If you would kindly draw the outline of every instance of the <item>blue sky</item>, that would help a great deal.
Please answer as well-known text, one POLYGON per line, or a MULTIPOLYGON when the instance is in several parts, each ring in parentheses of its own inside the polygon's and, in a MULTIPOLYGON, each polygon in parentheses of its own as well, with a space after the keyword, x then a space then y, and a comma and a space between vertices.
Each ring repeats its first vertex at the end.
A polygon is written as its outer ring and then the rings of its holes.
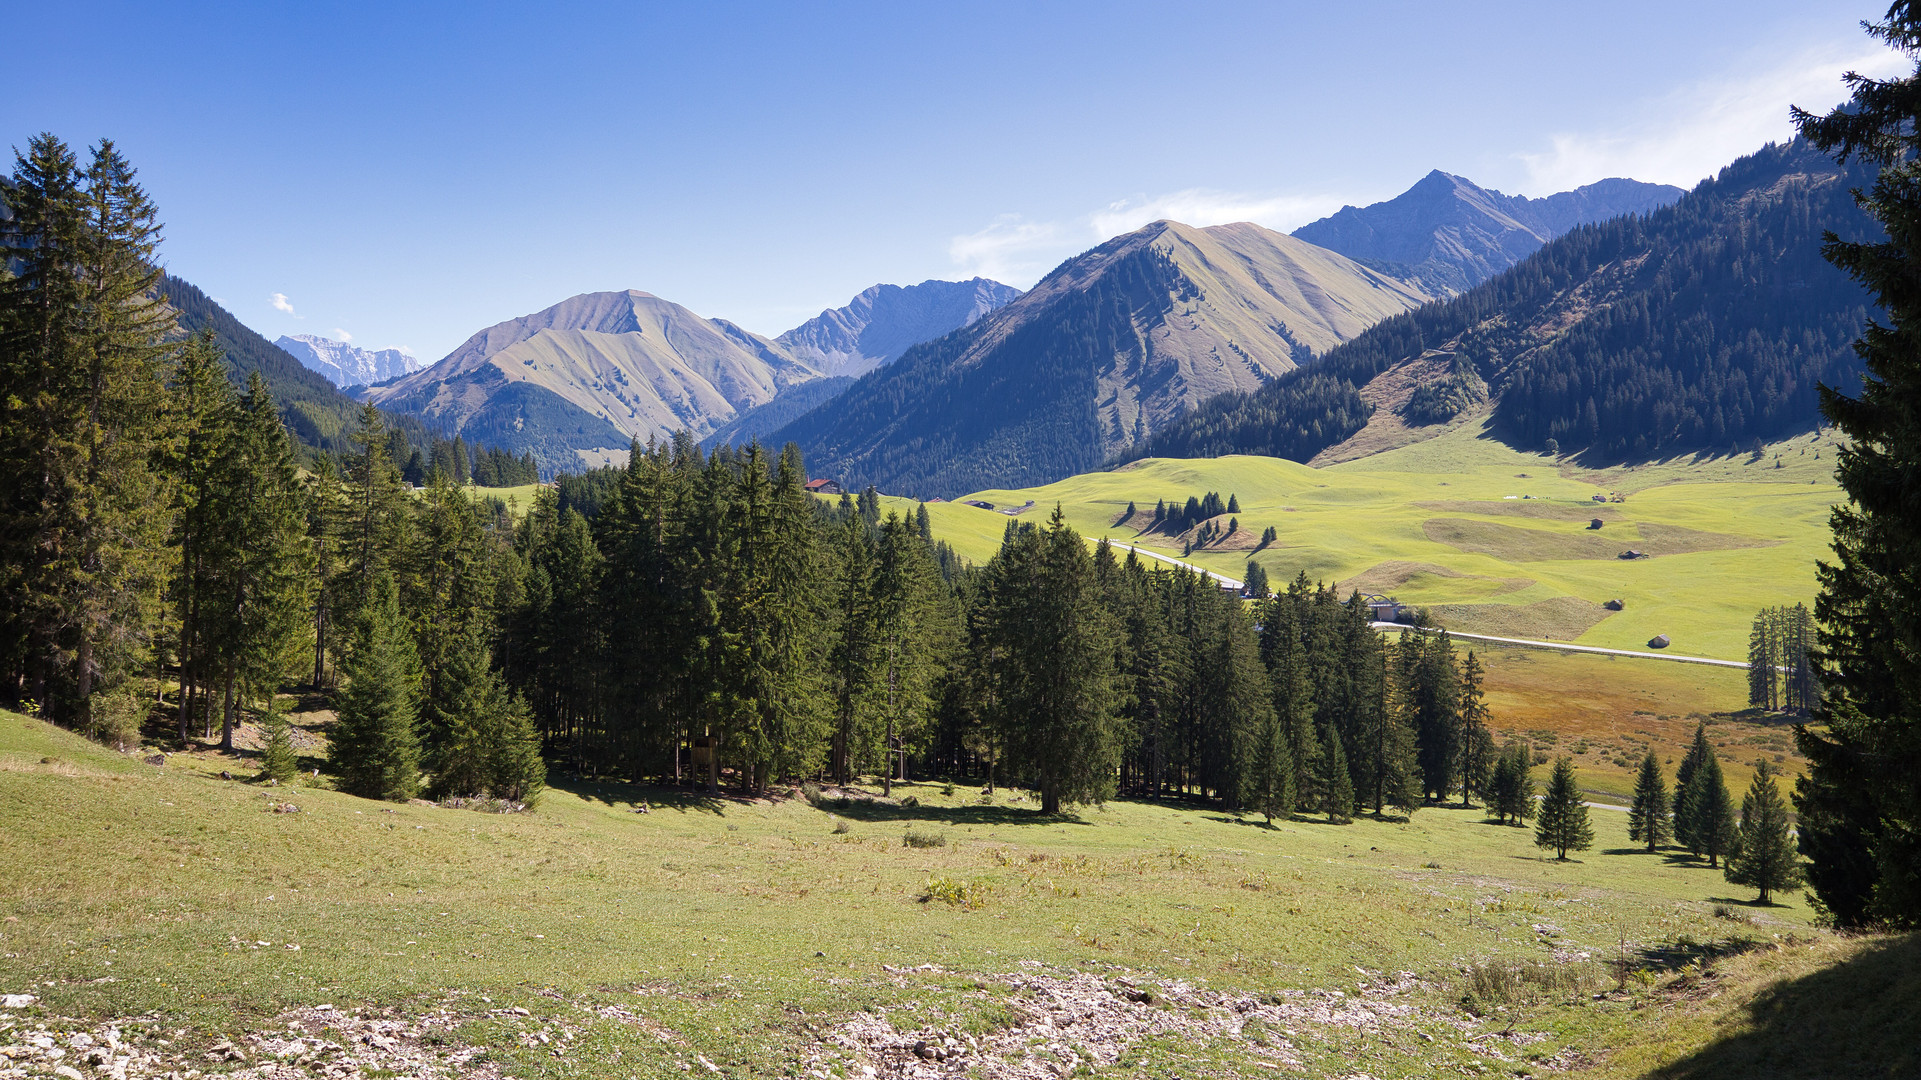
POLYGON ((1785 137, 1787 104, 1832 105, 1842 69, 1895 70, 1857 27, 1886 4, 1701 0, 1599 4, 1051 3, 235 3, 107 4, 71 0, 11 10, 0 137, 17 148, 44 129, 79 145, 112 136, 139 167, 168 224, 164 260, 263 334, 318 333, 438 359, 474 331, 585 291, 638 288, 772 335, 874 284, 987 274, 1024 287, 1073 252, 1163 215, 1196 224, 1252 219, 1285 230, 1338 208, 1393 196, 1436 167, 1511 193, 1539 195, 1616 175, 1688 185, 1768 139, 1785 137))

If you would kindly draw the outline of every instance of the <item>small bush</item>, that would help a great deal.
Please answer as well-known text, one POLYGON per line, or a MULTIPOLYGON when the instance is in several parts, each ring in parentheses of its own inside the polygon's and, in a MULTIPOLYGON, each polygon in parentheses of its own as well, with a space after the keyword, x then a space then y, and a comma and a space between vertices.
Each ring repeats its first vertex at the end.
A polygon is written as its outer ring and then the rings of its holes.
POLYGON ((947 843, 947 836, 943 833, 910 829, 905 834, 903 840, 904 846, 914 848, 927 848, 944 847, 947 843))
POLYGON ((1749 913, 1741 911, 1729 905, 1716 903, 1712 909, 1712 916, 1717 919, 1748 924, 1754 923, 1753 917, 1749 913))
POLYGON ((298 764, 291 738, 291 728, 286 716, 278 711, 269 711, 263 718, 261 724, 264 741, 261 759, 262 778, 281 783, 291 781, 298 773, 298 764))
POLYGON ((925 892, 918 898, 921 903, 937 901, 966 910, 976 910, 983 906, 992 892, 992 884, 984 881, 970 881, 939 876, 928 879, 925 892))
POLYGON ((95 694, 89 700, 90 719, 87 734, 97 741, 121 751, 130 751, 139 745, 141 728, 146 716, 147 709, 144 697, 132 692, 114 691, 95 694))
POLYGON ((818 784, 808 780, 801 785, 801 793, 806 802, 818 808, 821 804, 821 790, 818 784))
POLYGON ((920 806, 920 801, 917 796, 910 795, 901 800, 901 806, 909 808, 914 808, 920 806))
POLYGON ((955 785, 951 782, 945 782, 941 789, 941 794, 945 797, 952 797, 955 793, 955 785))
POLYGON ((836 819, 832 832, 836 835, 845 835, 851 832, 851 825, 849 821, 845 819, 836 819))
POLYGON ((1492 960, 1470 965, 1463 973, 1460 982, 1463 1004, 1473 1012, 1485 1006, 1523 1004, 1545 997, 1583 992, 1603 981, 1602 973, 1591 963, 1558 963, 1505 960, 1492 960))

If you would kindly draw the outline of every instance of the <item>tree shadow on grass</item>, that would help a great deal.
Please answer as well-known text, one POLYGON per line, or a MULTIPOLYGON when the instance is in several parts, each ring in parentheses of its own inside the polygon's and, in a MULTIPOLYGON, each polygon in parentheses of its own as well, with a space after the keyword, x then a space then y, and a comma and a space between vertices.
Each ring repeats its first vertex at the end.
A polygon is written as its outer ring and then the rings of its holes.
POLYGON ((852 799, 844 801, 824 800, 817 807, 825 812, 862 823, 923 821, 957 825, 1006 825, 1010 826, 1063 825, 1087 826, 1093 824, 1070 813, 1047 815, 1036 809, 1020 809, 991 805, 952 806, 902 805, 872 801, 852 799))
POLYGON ((1645 856, 1662 855, 1661 850, 1650 851, 1643 846, 1632 846, 1630 847, 1620 847, 1604 849, 1601 854, 1612 855, 1641 855, 1645 856))
POLYGON ((612 807, 636 809, 644 803, 650 811, 700 812, 722 816, 729 805, 744 805, 756 802, 754 798, 731 793, 712 794, 697 788, 682 788, 583 778, 571 778, 551 769, 547 787, 571 794, 586 802, 595 802, 612 807))
POLYGON ((1837 965, 1766 988, 1744 1007, 1741 1029, 1649 1074, 1658 1080, 1746 1080, 1750 1078, 1909 1077, 1921 1075, 1921 1041, 1914 1036, 1921 1028, 1921 934, 1869 942, 1857 955, 1837 965))
POLYGON ((1207 815, 1207 820, 1234 825, 1267 829, 1273 830, 1278 828, 1273 822, 1262 819, 1253 819, 1242 817, 1235 817, 1224 814, 1207 815))

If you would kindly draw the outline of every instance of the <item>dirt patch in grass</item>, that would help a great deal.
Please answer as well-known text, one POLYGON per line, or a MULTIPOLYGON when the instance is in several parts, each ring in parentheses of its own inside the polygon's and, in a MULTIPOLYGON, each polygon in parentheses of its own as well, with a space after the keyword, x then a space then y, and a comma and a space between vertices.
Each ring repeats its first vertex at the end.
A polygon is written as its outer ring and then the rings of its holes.
POLYGON ((1451 546, 1468 553, 1484 554, 1513 562, 1586 559, 1612 559, 1629 547, 1641 547, 1641 541, 1584 530, 1551 531, 1459 518, 1433 518, 1422 522, 1422 529, 1429 540, 1451 546))
POLYGON ((1574 640, 1612 614, 1601 605, 1576 597, 1558 597, 1526 605, 1492 604, 1456 604, 1431 606, 1428 611, 1446 628, 1460 632, 1554 640, 1574 640))
POLYGON ((1402 588, 1424 576, 1453 579, 1466 579, 1497 582, 1498 586, 1488 595, 1498 595, 1526 588, 1534 584, 1533 578, 1488 578, 1478 575, 1470 575, 1436 564, 1399 560, 1390 560, 1377 564, 1361 573, 1336 584, 1336 591, 1343 597, 1356 590, 1366 593, 1387 593, 1402 588))
MULTIPOLYGON (((1263 996, 1200 989, 1186 982, 1117 969, 1107 975, 1052 971, 1033 961, 1023 961, 1023 971, 984 978, 976 997, 1000 1005, 1002 1023, 986 1034, 974 1034, 951 1022, 899 1029, 884 1011, 859 1013, 827 1034, 822 1043, 848 1053, 883 1075, 932 1079, 961 1072, 994 1080, 1055 1080, 1083 1069, 1103 1070, 1119 1064, 1132 1048, 1153 1040, 1177 1040, 1188 1045, 1224 1042, 1267 1068, 1302 1069, 1305 1063, 1292 1037, 1302 1027, 1378 1030, 1407 1027, 1422 1014, 1408 998, 1419 984, 1411 973, 1364 982, 1359 992, 1294 990, 1263 996)), ((821 1055, 801 1063, 810 1076, 825 1063, 821 1055)), ((940 973, 932 964, 913 970, 940 973)))
POLYGON ((1536 500, 1451 500, 1418 502, 1413 504, 1419 508, 1442 512, 1505 516, 1531 519, 1587 523, 1596 517, 1611 525, 1624 520, 1619 506, 1594 503, 1570 504, 1536 500))
POLYGON ((1678 526, 1653 523, 1639 523, 1637 527, 1642 537, 1641 549, 1652 555, 1680 554, 1701 551, 1777 546, 1782 541, 1711 532, 1678 526))

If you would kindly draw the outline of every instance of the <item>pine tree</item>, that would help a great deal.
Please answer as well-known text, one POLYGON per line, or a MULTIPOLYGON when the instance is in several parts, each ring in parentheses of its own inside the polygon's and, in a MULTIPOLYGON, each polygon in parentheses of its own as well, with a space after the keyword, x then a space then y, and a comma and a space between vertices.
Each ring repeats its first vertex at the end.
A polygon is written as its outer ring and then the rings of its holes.
MULTIPOLYGON (((1845 435, 1836 475, 1849 500, 1831 512, 1836 560, 1818 565, 1822 700, 1817 715, 1827 730, 1797 729, 1797 741, 1810 766, 1796 791, 1800 850, 1813 861, 1808 876, 1825 912, 1843 926, 1879 920, 1901 927, 1921 926, 1921 655, 1913 647, 1911 630, 1921 619, 1921 497, 1921 452, 1921 261, 1921 96, 1921 61, 1911 74, 1884 81, 1849 73, 1850 103, 1822 117, 1793 110, 1801 135, 1844 162, 1853 156, 1883 166, 1871 190, 1856 200, 1887 232, 1852 242, 1829 234, 1822 254, 1875 294, 1877 316, 1855 345, 1866 370, 1858 397, 1823 385, 1822 412, 1845 435)), ((1921 59, 1921 7, 1904 0, 1868 31, 1912 60, 1921 59)))
POLYGON ((1121 735, 1113 666, 1116 634, 1109 615, 1096 602, 1093 561, 1057 506, 1045 531, 1030 528, 1017 531, 989 565, 982 627, 1004 744, 1041 794, 1041 813, 1054 815, 1067 803, 1101 801, 1112 791, 1121 735))
POLYGON ((1340 737, 1328 723, 1320 726, 1318 741, 1318 752, 1315 758, 1314 773, 1319 809, 1326 813, 1331 822, 1343 823, 1349 820, 1354 810, 1354 792, 1347 762, 1340 737))
POLYGON ((283 783, 291 780, 298 772, 297 755, 292 743, 290 725, 286 716, 277 710, 269 709, 261 719, 263 746, 261 760, 261 774, 264 778, 283 783))
POLYGON ((849 517, 840 527, 835 545, 833 577, 833 604, 837 631, 827 663, 833 695, 833 731, 828 770, 837 784, 851 783, 857 764, 879 760, 875 703, 874 658, 878 650, 873 604, 874 551, 868 531, 857 517, 849 517))
POLYGON ((1271 593, 1267 572, 1260 564, 1250 559, 1247 563, 1243 585, 1243 592, 1249 597, 1256 599, 1266 599, 1271 593))
POLYGON ((1705 730, 1705 722, 1697 725, 1690 748, 1677 769, 1675 781, 1673 807, 1673 837, 1676 843, 1693 851, 1694 809, 1685 796, 1695 774, 1714 755, 1705 730))
POLYGON ((1728 856, 1725 876, 1730 883, 1757 888, 1759 902, 1766 905, 1774 892, 1802 885, 1804 873, 1790 829, 1787 808, 1776 786, 1774 768, 1764 760, 1758 766, 1749 790, 1743 802, 1737 840, 1728 856))
POLYGON ((1564 756, 1556 761, 1546 792, 1539 808, 1535 841, 1538 847, 1557 851, 1557 860, 1566 861, 1569 850, 1584 851, 1592 847, 1593 833, 1589 820, 1588 809, 1576 782, 1571 758, 1564 756))
POLYGON ((1473 792, 1485 790, 1491 775, 1496 756, 1494 740, 1487 723, 1490 714, 1483 689, 1484 671, 1475 653, 1470 650, 1462 667, 1460 677, 1459 710, 1460 723, 1455 776, 1462 794, 1463 806, 1471 808, 1473 792))
POLYGON ((61 140, 43 133, 18 156, 7 200, 11 216, 0 227, 0 312, 0 545, 0 590, 0 661, 52 718, 88 730, 93 695, 112 692, 143 668, 162 619, 162 589, 167 572, 168 476, 152 467, 162 457, 164 377, 173 325, 171 312, 156 299, 158 227, 155 208, 135 179, 135 171, 109 140, 97 144, 84 171, 61 140))
POLYGON ((1672 825, 1669 795, 1657 756, 1651 749, 1640 764, 1629 814, 1629 832, 1631 840, 1645 843, 1647 851, 1653 852, 1672 839, 1672 825))
POLYGON ((1512 743, 1503 751, 1493 771, 1487 801, 1497 820, 1518 826, 1534 815, 1534 784, 1531 774, 1530 752, 1526 744, 1512 743))
POLYGON ((398 596, 391 576, 383 570, 363 593, 367 597, 356 642, 344 670, 348 682, 338 701, 337 719, 330 733, 330 758, 344 791, 367 798, 404 801, 414 795, 419 785, 420 740, 416 729, 417 657, 398 605, 398 596))
POLYGON ((499 674, 493 670, 480 627, 472 625, 454 641, 439 692, 443 698, 436 706, 444 731, 429 761, 434 774, 431 788, 438 797, 489 795, 533 805, 544 782, 545 764, 541 761, 539 740, 525 705, 505 687, 499 674))
POLYGON ((1694 855, 1707 857, 1710 867, 1717 867, 1719 858, 1731 851, 1738 838, 1733 805, 1726 788, 1718 757, 1711 752, 1693 773, 1680 799, 1689 825, 1685 844, 1694 855))

